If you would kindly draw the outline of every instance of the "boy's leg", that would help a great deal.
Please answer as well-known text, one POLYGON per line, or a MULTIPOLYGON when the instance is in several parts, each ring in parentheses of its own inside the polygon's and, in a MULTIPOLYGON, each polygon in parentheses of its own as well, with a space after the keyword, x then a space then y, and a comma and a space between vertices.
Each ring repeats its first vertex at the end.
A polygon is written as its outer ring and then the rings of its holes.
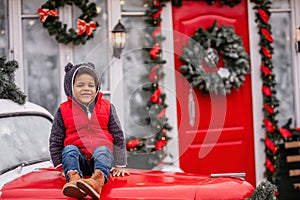
POLYGON ((107 147, 103 146, 100 146, 96 148, 92 157, 94 162, 94 171, 98 169, 99 170, 102 172, 105 178, 105 183, 106 183, 109 177, 113 162, 114 158, 112 153, 111 152, 107 147))
POLYGON ((113 156, 111 152, 107 147, 101 146, 97 147, 93 154, 92 159, 94 163, 94 172, 91 178, 87 179, 83 179, 77 182, 77 186, 83 190, 90 196, 94 198, 100 198, 102 187, 107 181, 108 180, 113 161, 113 156))
POLYGON ((79 149, 79 148, 74 145, 68 145, 66 146, 65 146, 62 152, 62 162, 64 173, 65 173, 67 182, 69 181, 69 177, 67 175, 68 171, 73 170, 77 171, 81 177, 84 177, 80 168, 81 165, 84 164, 84 160, 86 160, 85 156, 83 154, 79 149))
POLYGON ((82 153, 76 146, 72 145, 68 145, 63 149, 62 156, 62 162, 64 171, 66 178, 67 183, 64 185, 63 190, 63 194, 69 197, 78 198, 80 198, 86 196, 85 192, 84 192, 78 188, 76 184, 78 180, 80 180, 83 175, 81 170, 80 167, 81 164, 85 163, 86 158, 85 157, 82 153))

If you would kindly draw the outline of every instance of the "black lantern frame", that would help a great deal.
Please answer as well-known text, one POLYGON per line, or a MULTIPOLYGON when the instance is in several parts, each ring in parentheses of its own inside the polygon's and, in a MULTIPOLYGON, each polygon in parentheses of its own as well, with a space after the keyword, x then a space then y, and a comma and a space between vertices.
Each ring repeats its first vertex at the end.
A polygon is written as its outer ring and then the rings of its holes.
POLYGON ((116 25, 112 31, 112 35, 113 51, 113 56, 119 58, 120 58, 122 51, 125 46, 126 42, 126 39, 127 31, 123 24, 119 20, 117 25, 116 25))

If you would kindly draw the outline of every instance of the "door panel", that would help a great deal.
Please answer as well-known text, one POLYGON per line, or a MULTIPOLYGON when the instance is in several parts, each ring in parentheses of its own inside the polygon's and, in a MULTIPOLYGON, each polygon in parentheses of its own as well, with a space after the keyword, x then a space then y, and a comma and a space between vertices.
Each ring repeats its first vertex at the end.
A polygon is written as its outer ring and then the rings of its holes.
MULTIPOLYGON (((251 75, 247 74, 245 83, 238 91, 232 90, 231 94, 224 96, 210 94, 205 96, 197 89, 192 90, 195 103, 195 123, 192 127, 189 122, 189 85, 186 80, 179 75, 176 76, 176 82, 179 140, 180 166, 184 171, 203 174, 220 173, 246 172, 246 180, 255 186, 255 172, 252 112, 251 79, 251 75)), ((181 55, 183 45, 187 44, 189 38, 200 26, 205 29, 213 24, 213 20, 217 20, 219 27, 221 24, 234 26, 236 34, 242 37, 245 49, 249 53, 248 17, 247 19, 247 2, 244 0, 233 8, 216 3, 213 5, 209 5, 204 1, 184 1, 182 7, 173 7, 174 49, 179 55, 175 55, 175 69, 181 74, 179 68, 183 63, 177 58, 181 55)))

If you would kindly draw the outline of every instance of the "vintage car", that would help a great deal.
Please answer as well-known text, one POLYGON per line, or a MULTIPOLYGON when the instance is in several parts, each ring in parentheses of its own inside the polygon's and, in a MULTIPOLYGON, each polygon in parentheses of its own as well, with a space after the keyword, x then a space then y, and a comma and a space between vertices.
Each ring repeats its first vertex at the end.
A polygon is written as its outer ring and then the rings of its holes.
MULTIPOLYGON (((0 199, 20 199, 24 200, 43 199, 71 199, 63 195, 61 190, 65 182, 65 178, 61 175, 60 171, 52 166, 49 155, 48 146, 48 140, 53 118, 49 112, 40 106, 27 102, 23 106, 8 100, 0 99, 0 199)), ((161 170, 153 170, 129 169, 132 175, 123 177, 112 177, 104 187, 100 199, 128 199, 152 199, 150 200, 182 199, 201 200, 208 199, 212 200, 219 199, 235 200, 249 198, 254 191, 254 187, 237 174, 217 174, 209 176, 204 176, 179 172, 165 172, 161 170)))

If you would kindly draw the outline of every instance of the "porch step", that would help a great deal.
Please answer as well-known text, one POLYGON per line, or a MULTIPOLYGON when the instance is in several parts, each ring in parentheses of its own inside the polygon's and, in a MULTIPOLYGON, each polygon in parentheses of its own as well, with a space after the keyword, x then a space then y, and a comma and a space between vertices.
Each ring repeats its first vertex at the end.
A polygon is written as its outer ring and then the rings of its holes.
POLYGON ((294 183, 293 185, 295 189, 299 189, 300 191, 300 183, 294 183))
POLYGON ((300 141, 293 141, 291 142, 285 142, 284 145, 285 143, 285 147, 286 149, 293 148, 300 148, 300 141))
POLYGON ((286 160, 288 163, 293 162, 300 162, 300 155, 293 155, 291 156, 286 156, 286 160))
POLYGON ((289 170, 289 176, 300 176, 300 169, 291 169, 293 170, 289 170))

